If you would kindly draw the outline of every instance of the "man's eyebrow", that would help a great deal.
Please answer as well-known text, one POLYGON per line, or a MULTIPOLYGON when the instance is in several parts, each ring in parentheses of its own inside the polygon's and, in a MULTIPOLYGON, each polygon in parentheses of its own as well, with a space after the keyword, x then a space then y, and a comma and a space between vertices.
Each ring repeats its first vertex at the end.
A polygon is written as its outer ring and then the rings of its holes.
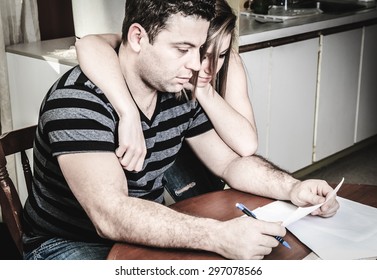
POLYGON ((176 42, 171 44, 178 46, 183 45, 193 47, 198 47, 194 44, 189 42, 176 42))

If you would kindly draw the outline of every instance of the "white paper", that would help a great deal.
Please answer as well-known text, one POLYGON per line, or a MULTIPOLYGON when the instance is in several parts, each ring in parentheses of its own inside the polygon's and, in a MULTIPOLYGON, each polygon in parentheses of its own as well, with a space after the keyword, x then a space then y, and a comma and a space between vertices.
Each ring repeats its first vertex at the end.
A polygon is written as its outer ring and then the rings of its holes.
MULTIPOLYGON (((336 198, 341 206, 335 215, 329 218, 324 218, 316 216, 308 215, 288 225, 287 229, 321 258, 326 259, 344 260, 345 259, 361 259, 377 257, 377 208, 372 207, 365 205, 340 197, 336 198)), ((259 219, 269 221, 285 221, 298 209, 293 204, 281 201, 276 201, 265 206, 258 208, 253 211, 259 219)), ((342 181, 333 192, 334 196, 341 185, 342 181)))
POLYGON ((340 208, 335 216, 328 218, 324 218, 313 216, 307 216, 287 227, 296 237, 318 255, 321 259, 332 260, 364 259, 366 258, 377 257, 377 208, 364 205, 344 198, 338 197, 340 208))

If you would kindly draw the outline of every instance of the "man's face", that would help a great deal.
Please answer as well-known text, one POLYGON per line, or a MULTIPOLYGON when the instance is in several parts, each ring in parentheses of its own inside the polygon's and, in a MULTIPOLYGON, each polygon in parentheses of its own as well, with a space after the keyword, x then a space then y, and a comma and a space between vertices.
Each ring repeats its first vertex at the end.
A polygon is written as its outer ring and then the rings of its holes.
POLYGON ((139 66, 139 73, 144 82, 150 87, 157 90, 167 92, 177 92, 183 89, 183 85, 189 81, 194 71, 200 71, 200 48, 205 42, 209 25, 208 21, 191 16, 185 17, 176 13, 168 20, 166 28, 159 33, 155 39, 153 45, 149 44, 148 40, 144 40, 141 46, 139 66))

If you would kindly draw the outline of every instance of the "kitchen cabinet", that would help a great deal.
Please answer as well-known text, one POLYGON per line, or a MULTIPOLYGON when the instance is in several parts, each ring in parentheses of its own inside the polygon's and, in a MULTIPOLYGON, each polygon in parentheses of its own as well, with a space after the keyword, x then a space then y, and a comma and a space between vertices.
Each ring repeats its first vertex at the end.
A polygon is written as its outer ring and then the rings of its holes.
POLYGON ((318 65, 318 38, 306 40, 280 46, 257 50, 240 54, 246 66, 250 81, 249 94, 253 107, 258 130, 259 144, 258 153, 284 169, 292 172, 311 164, 312 156, 316 86, 316 77, 318 65))
POLYGON ((36 124, 38 116, 39 108, 44 97, 51 86, 58 78, 72 67, 72 66, 62 64, 57 62, 49 61, 12 53, 7 53, 8 72, 12 113, 13 127, 15 129, 36 124))
POLYGON ((313 137, 314 133, 315 99, 316 97, 316 79, 318 64, 318 50, 319 38, 313 38, 313 39, 297 42, 273 48, 271 63, 271 80, 270 121, 268 143, 268 148, 269 158, 277 165, 287 170, 292 172, 312 164, 313 137))
POLYGON ((315 136, 315 144, 313 160, 317 161, 325 158, 349 147, 354 144, 356 113, 360 63, 362 35, 362 28, 359 28, 333 34, 321 36, 320 55, 320 63, 318 71, 318 88, 315 136))
POLYGON ((365 26, 363 32, 363 48, 361 62, 360 81, 360 85, 357 112, 357 119, 355 137, 355 142, 359 142, 377 134, 377 80, 376 76, 377 70, 377 25, 365 26))
POLYGON ((241 53, 240 55, 243 59, 248 77, 248 93, 253 107, 258 135, 258 148, 257 153, 264 157, 268 157, 267 148, 269 120, 269 102, 270 96, 269 92, 270 84, 270 61, 272 48, 265 48, 249 52, 241 53))
POLYGON ((259 143, 258 153, 284 169, 294 172, 333 155, 377 134, 377 80, 374 75, 377 71, 377 25, 373 24, 355 28, 321 33, 309 39, 242 52, 241 56, 244 61, 250 81, 249 88, 249 96, 253 106, 258 131, 259 143))

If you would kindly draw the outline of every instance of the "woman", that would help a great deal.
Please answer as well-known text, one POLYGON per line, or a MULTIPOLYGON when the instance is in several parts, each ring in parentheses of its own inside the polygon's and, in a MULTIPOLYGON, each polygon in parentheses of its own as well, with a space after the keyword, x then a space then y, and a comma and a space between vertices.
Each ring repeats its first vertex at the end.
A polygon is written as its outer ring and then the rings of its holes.
MULTIPOLYGON (((237 52, 232 49, 232 43, 235 37, 236 17, 225 0, 217 0, 216 5, 216 16, 211 22, 208 33, 208 38, 203 50, 204 55, 201 68, 196 78, 196 86, 187 83, 186 88, 190 89, 207 114, 217 132, 227 145, 241 156, 247 156, 255 153, 257 146, 257 133, 251 104, 248 97, 246 74, 240 57, 237 52)), ((115 49, 120 42, 120 37, 116 35, 89 35, 76 42, 77 53, 81 68, 92 81, 103 90, 120 117, 119 130, 119 146, 116 153, 125 169, 137 171, 141 170, 146 151, 144 139, 140 125, 139 112, 128 91, 126 85, 122 76, 115 49), (98 56, 103 58, 105 54, 107 59, 97 60, 98 56)), ((196 156, 187 145, 183 146, 175 163, 165 174, 167 189, 175 201, 190 197, 194 195, 224 188, 224 183, 201 164, 196 156)))

